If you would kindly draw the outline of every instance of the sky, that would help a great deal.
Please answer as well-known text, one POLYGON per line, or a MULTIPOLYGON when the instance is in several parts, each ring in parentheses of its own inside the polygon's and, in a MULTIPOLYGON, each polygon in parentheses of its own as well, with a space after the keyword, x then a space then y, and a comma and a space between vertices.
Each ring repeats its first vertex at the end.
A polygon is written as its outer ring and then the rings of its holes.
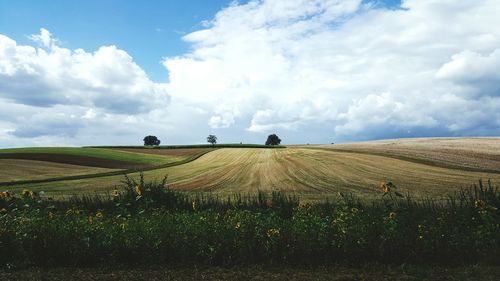
POLYGON ((203 0, 181 1, 130 1, 120 0, 52 1, 0 0, 0 147, 110 145, 140 145, 145 135, 155 135, 165 144, 185 144, 204 143, 209 134, 217 135, 219 143, 264 143, 269 134, 276 133, 284 144, 303 143, 335 143, 392 138, 425 137, 500 136, 500 2, 496 0, 461 1, 451 0, 259 0, 243 1, 203 0))

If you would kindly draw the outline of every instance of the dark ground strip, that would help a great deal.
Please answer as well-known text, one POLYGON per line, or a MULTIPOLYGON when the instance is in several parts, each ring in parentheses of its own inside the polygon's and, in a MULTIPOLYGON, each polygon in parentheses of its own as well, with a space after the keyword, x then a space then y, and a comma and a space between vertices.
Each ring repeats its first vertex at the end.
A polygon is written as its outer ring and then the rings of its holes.
POLYGON ((43 161, 84 166, 106 168, 118 169, 122 169, 143 168, 150 165, 126 161, 102 158, 98 157, 78 155, 74 155, 58 153, 0 153, 0 159, 17 159, 30 160, 43 161))
POLYGON ((264 281, 277 280, 286 280, 290 281, 303 280, 323 280, 346 281, 364 280, 377 281, 401 280, 408 281, 425 281, 444 280, 451 281, 466 280, 489 281, 497 280, 500 273, 500 267, 480 266, 467 266, 452 268, 448 268, 428 266, 414 266, 360 265, 356 267, 342 266, 321 267, 311 268, 267 266, 259 266, 215 267, 182 265, 175 267, 153 267, 149 268, 133 267, 125 268, 121 267, 107 268, 33 268, 10 271, 0 270, 0 279, 5 281, 22 280, 40 281, 45 280, 111 280, 115 281, 122 280, 227 280, 260 280, 264 281))

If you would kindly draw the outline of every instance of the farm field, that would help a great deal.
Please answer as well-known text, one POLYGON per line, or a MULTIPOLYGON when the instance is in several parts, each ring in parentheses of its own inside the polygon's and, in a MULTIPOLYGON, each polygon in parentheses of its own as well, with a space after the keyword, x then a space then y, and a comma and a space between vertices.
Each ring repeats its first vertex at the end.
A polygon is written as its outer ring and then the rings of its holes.
POLYGON ((372 154, 391 157, 449 168, 455 168, 464 170, 481 171, 500 172, 500 138, 418 138, 414 139, 402 139, 362 142, 346 144, 306 146, 310 148, 324 149, 338 151, 355 152, 372 154))
POLYGON ((0 177, 1 181, 16 181, 30 179, 39 179, 55 177, 62 175, 72 176, 77 175, 98 173, 114 171, 116 169, 99 168, 76 165, 56 163, 51 162, 17 159, 0 159, 0 177))
POLYGON ((0 149, 0 159, 14 158, 15 159, 22 159, 45 160, 50 162, 54 162, 74 164, 79 164, 89 166, 102 166, 111 165, 118 166, 118 168, 143 167, 153 165, 163 164, 176 161, 180 159, 175 157, 163 157, 159 155, 154 155, 146 153, 129 152, 112 149, 94 148, 59 147, 43 147, 39 148, 26 148, 4 149, 0 149))
POLYGON ((0 182, 41 180, 64 177, 79 177, 124 171, 150 169, 156 166, 167 165, 181 163, 199 154, 209 151, 211 149, 180 149, 176 150, 164 149, 160 150, 154 149, 120 149, 51 147, 49 148, 32 148, 0 149, 0 182))
MULTIPOLYGON (((495 183, 500 182, 500 172, 496 172, 497 148, 500 139, 462 139, 458 140, 424 139, 397 140, 398 144, 393 147, 387 144, 395 141, 337 145, 313 146, 292 146, 281 149, 235 148, 221 148, 210 152, 191 162, 176 166, 148 171, 144 173, 147 178, 160 178, 167 176, 170 187, 180 190, 202 192, 208 191, 222 194, 268 192, 277 190, 294 193, 314 199, 343 192, 351 192, 362 197, 380 196, 379 183, 390 181, 394 183, 402 193, 410 192, 414 196, 440 196, 448 194, 478 182, 479 179, 490 179, 495 183), (468 151, 467 156, 462 162, 458 160, 456 151, 468 151), (406 150, 407 158, 398 156, 406 150), (433 149, 439 151, 438 157, 432 153, 433 149), (453 147, 446 150, 442 147, 453 147), (376 148, 370 150, 370 145, 376 148)), ((30 184, 29 188, 55 194, 72 194, 100 192, 108 192, 124 178, 120 175, 105 177, 83 179, 34 184, 30 184)), ((140 149, 154 156, 180 157, 188 153, 200 153, 200 150, 182 149, 156 149, 116 148, 122 152, 133 153, 140 149)), ((26 185, 10 186, 10 190, 26 189, 26 185)))

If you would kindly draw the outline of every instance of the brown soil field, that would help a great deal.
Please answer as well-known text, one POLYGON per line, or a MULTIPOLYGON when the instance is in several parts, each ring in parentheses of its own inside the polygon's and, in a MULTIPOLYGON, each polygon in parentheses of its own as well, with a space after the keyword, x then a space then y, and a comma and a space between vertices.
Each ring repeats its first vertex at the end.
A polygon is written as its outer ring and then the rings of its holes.
POLYGON ((70 176, 106 172, 113 171, 113 169, 90 167, 58 163, 37 161, 33 160, 11 159, 0 159, 0 182, 37 179, 56 177, 63 175, 70 176))
POLYGON ((62 154, 52 153, 6 153, 4 154, 0 154, 0 159, 17 159, 32 160, 66 164, 84 166, 105 168, 116 169, 121 169, 140 168, 149 166, 150 165, 118 160, 87 156, 79 155, 62 154))
POLYGON ((339 151, 358 152, 386 156, 438 166, 452 168, 476 171, 500 172, 500 138, 420 138, 418 139, 402 139, 362 142, 347 144, 300 146, 302 147, 326 149, 339 151))
POLYGON ((204 152, 212 150, 212 149, 199 148, 177 149, 158 149, 150 148, 152 149, 138 148, 112 148, 110 149, 114 150, 137 153, 146 154, 158 155, 171 156, 193 156, 198 154, 204 152))

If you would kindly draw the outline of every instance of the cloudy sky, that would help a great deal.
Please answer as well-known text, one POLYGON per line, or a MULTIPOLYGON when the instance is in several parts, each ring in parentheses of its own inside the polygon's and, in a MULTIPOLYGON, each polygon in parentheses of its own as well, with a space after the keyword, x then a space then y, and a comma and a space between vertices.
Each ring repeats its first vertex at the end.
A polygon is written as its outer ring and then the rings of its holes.
POLYGON ((263 143, 269 133, 277 133, 285 143, 325 143, 390 138, 430 136, 500 136, 500 0, 457 1, 453 0, 362 1, 357 0, 167 1, 0 1, 0 147, 31 146, 140 144, 144 135, 155 134, 166 144, 204 143, 207 134, 216 134, 221 142, 263 143))

